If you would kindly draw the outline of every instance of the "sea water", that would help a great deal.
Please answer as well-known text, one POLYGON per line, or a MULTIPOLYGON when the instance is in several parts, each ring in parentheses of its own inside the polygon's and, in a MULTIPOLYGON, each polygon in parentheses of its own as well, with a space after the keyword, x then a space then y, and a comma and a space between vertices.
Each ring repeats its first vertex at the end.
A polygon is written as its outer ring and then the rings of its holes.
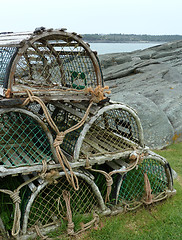
POLYGON ((163 42, 142 42, 136 43, 136 42, 134 43, 89 43, 92 50, 97 52, 99 55, 104 54, 112 53, 127 52, 131 52, 137 50, 142 50, 151 47, 159 45, 165 43, 163 42))

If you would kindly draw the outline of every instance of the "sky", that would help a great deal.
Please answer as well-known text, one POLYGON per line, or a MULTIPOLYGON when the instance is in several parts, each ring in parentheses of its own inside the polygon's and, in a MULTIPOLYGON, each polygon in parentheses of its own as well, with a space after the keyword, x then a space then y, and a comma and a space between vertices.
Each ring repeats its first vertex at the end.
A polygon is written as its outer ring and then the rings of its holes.
POLYGON ((182 29, 181 25, 182 21, 182 0, 28 0, 0 0, 0 32, 10 31, 14 32, 27 31, 32 31, 37 27, 55 28, 55 29, 64 27, 70 32, 76 32, 80 34, 92 33, 107 34, 111 33, 132 34, 168 35, 182 35, 182 29))

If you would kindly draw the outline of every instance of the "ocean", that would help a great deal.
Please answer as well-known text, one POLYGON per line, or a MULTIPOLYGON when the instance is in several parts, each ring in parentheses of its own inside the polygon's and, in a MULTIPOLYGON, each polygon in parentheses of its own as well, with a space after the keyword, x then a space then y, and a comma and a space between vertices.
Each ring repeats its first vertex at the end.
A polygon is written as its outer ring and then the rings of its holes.
POLYGON ((148 42, 146 43, 141 42, 137 43, 89 43, 91 48, 93 51, 97 51, 98 55, 112 53, 127 52, 131 52, 137 50, 143 49, 158 45, 165 43, 163 42, 148 42))

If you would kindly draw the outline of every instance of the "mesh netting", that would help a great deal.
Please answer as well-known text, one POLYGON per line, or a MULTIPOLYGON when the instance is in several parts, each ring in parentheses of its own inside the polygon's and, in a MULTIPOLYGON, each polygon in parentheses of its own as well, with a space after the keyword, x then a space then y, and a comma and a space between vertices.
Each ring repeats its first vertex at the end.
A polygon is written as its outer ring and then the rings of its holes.
POLYGON ((9 73, 8 74, 9 69, 9 65, 10 63, 14 53, 16 52, 17 48, 13 47, 0 47, 0 85, 4 85, 5 84, 4 82, 9 73))
MULTIPOLYGON (((52 116, 55 122, 59 129, 59 131, 64 131, 77 124, 77 123, 82 119, 64 110, 59 110, 57 107, 54 112, 53 111, 52 116)), ((75 145, 80 134, 83 128, 83 127, 80 128, 67 134, 66 135, 62 144, 61 143, 61 148, 71 155, 72 155, 74 151, 75 145)), ((82 111, 79 109, 77 109, 77 111, 82 111)))
POLYGON ((139 143, 139 130, 135 119, 132 114, 125 110, 121 109, 112 109, 105 112, 96 119, 87 133, 84 139, 80 152, 80 157, 85 155, 94 154, 99 154, 97 153, 103 154, 107 152, 116 152, 124 150, 130 148, 134 145, 139 143))
MULTIPOLYGON (((0 216, 5 227, 6 231, 11 231, 13 224, 14 214, 15 206, 12 200, 9 195, 4 193, 0 192, 0 216)), ((2 189, 6 189, 8 190, 13 191, 16 189, 24 182, 22 178, 19 176, 14 177, 10 176, 7 176, 3 178, 0 178, 0 188, 2 189)), ((31 192, 28 186, 23 186, 25 187, 21 188, 19 195, 20 196, 22 200, 20 204, 20 208, 23 212, 24 208, 24 207, 27 203, 31 192)))
MULTIPOLYGON (((126 110, 119 108, 115 109, 111 109, 98 116, 89 129, 84 138, 80 151, 80 159, 88 155, 99 154, 103 154, 109 152, 120 152, 125 150, 130 149, 140 143, 140 134, 138 126, 135 117, 131 113, 126 110)), ((59 131, 64 131, 77 124, 82 118, 85 113, 84 109, 79 108, 67 103, 65 103, 63 107, 60 103, 59 108, 54 106, 50 104, 47 105, 49 111, 55 123, 59 129, 59 131)), ((72 156, 74 152, 77 141, 85 125, 78 129, 67 134, 66 135, 62 144, 61 143, 61 148, 65 151, 72 156)), ((35 104, 29 106, 31 110, 40 114, 44 117, 44 115, 40 108, 35 104)))
POLYGON ((41 39, 31 44, 30 46, 23 55, 17 65, 15 76, 15 84, 22 84, 37 87, 47 86, 48 87, 61 87, 59 86, 69 87, 77 89, 83 89, 87 86, 95 87, 97 84, 96 75, 92 61, 89 55, 81 45, 75 41, 71 41, 70 37, 65 37, 63 41, 60 36, 60 39, 54 40, 54 35, 52 40, 41 39))
MULTIPOLYGON (((51 104, 47 104, 47 108, 52 118, 59 130, 61 132, 66 130, 78 123, 78 122, 82 119, 78 117, 63 109, 58 108, 51 104)), ((81 128, 80 128, 65 135, 63 143, 61 144, 61 148, 69 154, 72 155, 74 151, 75 145, 80 134, 83 128, 82 126, 81 128)), ((40 118, 44 120, 45 116, 39 104, 33 103, 34 104, 31 103, 28 107, 29 109, 35 113, 38 113, 40 118)), ((48 123, 47 126, 53 134, 54 138, 56 137, 56 134, 50 127, 48 123)), ((86 113, 82 110, 77 108, 77 112, 79 112, 83 114, 86 113)), ((69 105, 70 104, 64 103, 65 107, 69 105)))
POLYGON ((164 166, 158 161, 153 159, 144 159, 142 163, 136 168, 126 173, 120 181, 122 182, 119 192, 118 200, 122 203, 123 202, 127 202, 128 203, 134 201, 141 201, 143 198, 145 194, 144 187, 144 173, 146 172, 151 185, 152 193, 153 197, 164 191, 168 186, 168 182, 164 166))
POLYGON ((79 190, 75 191, 68 183, 65 177, 61 177, 55 184, 50 184, 45 186, 38 194, 34 200, 31 206, 29 216, 28 224, 28 228, 33 227, 36 225, 41 226, 45 226, 52 223, 55 223, 55 221, 60 221, 65 220, 67 210, 66 209, 66 205, 62 193, 64 189, 70 192, 71 200, 71 209, 73 216, 73 221, 77 216, 83 214, 90 213, 98 206, 98 202, 92 189, 90 185, 86 181, 79 177, 79 190))
POLYGON ((50 145, 47 137, 44 131, 37 121, 36 121, 31 117, 23 113, 17 112, 7 112, 0 115, 0 150, 1 148, 0 155, 0 165, 4 165, 7 167, 16 167, 22 165, 33 165, 36 163, 41 163, 43 159, 49 161, 52 157, 52 153, 50 149, 50 145))
MULTIPOLYGON (((105 199, 107 192, 107 188, 106 179, 104 175, 98 172, 91 171, 92 175, 95 177, 94 181, 95 183, 98 187, 103 198, 104 199, 105 199)), ((118 174, 115 174, 111 176, 113 180, 112 189, 109 198, 110 200, 108 204, 115 202, 116 194, 116 190, 118 178, 118 174)), ((103 164, 101 165, 95 165, 93 169, 102 170, 108 173, 112 171, 114 169, 110 168, 107 164, 103 164)))

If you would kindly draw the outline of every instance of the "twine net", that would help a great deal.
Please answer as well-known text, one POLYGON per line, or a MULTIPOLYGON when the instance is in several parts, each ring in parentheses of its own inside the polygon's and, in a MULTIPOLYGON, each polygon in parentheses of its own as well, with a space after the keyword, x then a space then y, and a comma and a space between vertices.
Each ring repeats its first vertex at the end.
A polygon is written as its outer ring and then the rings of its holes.
POLYGON ((128 172, 121 178, 120 177, 121 185, 121 186, 119 190, 118 202, 125 205, 125 204, 129 206, 140 202, 144 202, 147 200, 146 197, 146 192, 145 179, 149 180, 151 191, 152 197, 153 199, 157 199, 160 194, 165 192, 165 191, 168 187, 168 181, 165 170, 164 166, 158 161, 154 159, 144 159, 142 163, 138 165, 138 167, 128 172))
POLYGON ((67 183, 66 177, 62 177, 54 184, 49 184, 40 191, 37 196, 34 200, 31 206, 29 216, 28 224, 28 228, 34 228, 36 224, 41 228, 57 222, 63 222, 67 220, 66 215, 67 217, 67 210, 66 206, 65 201, 62 194, 63 190, 70 192, 70 205, 73 216, 73 221, 77 223, 81 221, 83 214, 90 214, 97 206, 98 208, 98 203, 96 197, 91 188, 86 181, 79 177, 79 190, 75 191, 72 186, 67 183))
POLYGON ((51 153, 49 141, 43 129, 37 121, 28 115, 20 112, 9 111, 0 115, 0 150, 1 148, 0 155, 0 165, 4 165, 7 167, 16 167, 24 165, 33 165, 37 163, 42 163, 42 160, 50 161, 52 157, 52 153, 51 153))
POLYGON ((5 85, 6 78, 8 77, 7 74, 7 69, 9 68, 11 61, 12 58, 14 54, 17 50, 17 48, 15 47, 0 47, 0 85, 5 85))
POLYGON ((95 70, 91 59, 88 53, 80 44, 69 37, 53 36, 47 38, 41 39, 29 45, 28 49, 23 54, 17 65, 15 75, 15 86, 20 84, 27 85, 33 87, 39 88, 45 87, 52 88, 67 87, 76 89, 80 90, 86 87, 93 87, 97 86, 97 82, 95 70))

